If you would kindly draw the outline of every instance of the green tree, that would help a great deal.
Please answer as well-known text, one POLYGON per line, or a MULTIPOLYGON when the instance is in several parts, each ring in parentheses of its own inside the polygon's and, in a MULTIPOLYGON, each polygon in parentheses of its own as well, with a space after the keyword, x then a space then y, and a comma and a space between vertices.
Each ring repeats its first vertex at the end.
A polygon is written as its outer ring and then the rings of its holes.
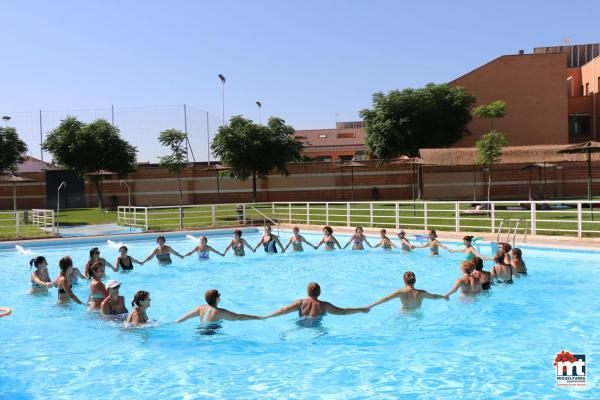
POLYGON ((381 162, 385 162, 402 154, 417 157, 419 149, 424 148, 446 147, 450 146, 468 134, 467 126, 472 119, 471 111, 475 101, 475 97, 469 94, 461 87, 451 87, 446 84, 438 85, 431 83, 422 88, 414 89, 395 90, 385 94, 380 92, 373 94, 372 109, 363 109, 359 114, 364 119, 366 126, 366 142, 369 150, 369 154, 381 162))
POLYGON ((255 202, 257 197, 256 188, 256 179, 266 179, 269 172, 274 169, 278 171, 283 175, 288 175, 287 163, 291 162, 300 161, 302 156, 303 144, 293 137, 294 128, 285 124, 285 121, 279 118, 270 118, 267 125, 258 125, 251 121, 240 116, 233 116, 227 126, 221 126, 212 143, 211 148, 214 156, 220 159, 222 163, 230 167, 229 175, 243 181, 252 176, 253 188, 252 202, 255 202))
POLYGON ((502 100, 497 100, 487 105, 482 105, 475 108, 473 112, 473 115, 480 118, 489 119, 490 121, 490 131, 494 131, 494 121, 505 116, 506 112, 506 102, 502 100))
POLYGON ((26 144, 19 137, 15 128, 11 127, 7 127, 5 128, 0 128, 0 174, 14 173, 17 169, 17 165, 23 162, 25 154, 28 149, 26 144))
POLYGON ((492 182, 492 165, 500 161, 504 147, 506 147, 509 143, 504 133, 496 131, 492 131, 485 134, 477 141, 475 146, 477 151, 476 156, 476 163, 488 166, 488 177, 487 200, 489 203, 490 199, 491 188, 492 182))
MULTIPOLYGON (((127 141, 121 137, 119 129, 104 119, 98 119, 90 123, 86 124, 71 116, 67 116, 54 130, 49 133, 43 145, 43 149, 51 153, 55 162, 67 168, 73 169, 81 178, 97 170, 108 170, 123 178, 136 169, 136 148, 127 141)), ((102 193, 101 176, 90 177, 96 188, 100 209, 104 206, 102 193)))
POLYGON ((169 129, 161 132, 158 139, 161 145, 168 147, 171 151, 171 154, 166 156, 160 157, 160 165, 167 169, 171 174, 176 174, 178 182, 180 211, 180 228, 183 228, 183 213, 182 209, 183 201, 183 195, 181 185, 181 172, 186 168, 187 150, 185 144, 187 136, 185 133, 175 129, 169 129))

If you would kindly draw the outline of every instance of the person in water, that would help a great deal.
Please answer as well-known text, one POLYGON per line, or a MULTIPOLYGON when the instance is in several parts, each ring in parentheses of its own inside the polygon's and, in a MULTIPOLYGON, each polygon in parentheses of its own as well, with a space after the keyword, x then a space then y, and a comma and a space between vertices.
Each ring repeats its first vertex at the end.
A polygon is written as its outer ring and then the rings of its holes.
POLYGON ((300 232, 298 227, 293 227, 293 236, 289 240, 287 244, 284 248, 282 252, 283 254, 291 244, 293 251, 298 252, 302 252, 304 251, 302 243, 305 243, 310 246, 314 249, 318 248, 312 244, 305 239, 299 232, 300 232))
POLYGON ((455 249, 449 249, 449 253, 465 253, 465 260, 469 261, 473 261, 476 257, 483 258, 483 257, 472 245, 473 240, 473 236, 464 236, 463 239, 464 248, 459 250, 455 249))
POLYGON ((101 303, 109 294, 102 280, 105 276, 105 269, 104 264, 100 261, 96 261, 92 266, 90 272, 91 283, 90 284, 90 291, 88 299, 88 304, 90 309, 95 310, 100 309, 101 303))
POLYGON ((125 303, 124 296, 119 295, 120 282, 113 280, 108 280, 106 287, 108 291, 108 295, 102 302, 100 308, 101 314, 105 316, 115 316, 124 315, 128 313, 125 303))
POLYGON ((106 267, 113 269, 113 271, 117 272, 117 268, 108 263, 104 258, 100 257, 100 252, 97 246, 89 250, 89 258, 85 265, 84 270, 84 274, 86 279, 91 279, 90 274, 91 267, 95 262, 100 262, 106 267))
POLYGON ((30 294, 39 293, 48 293, 48 288, 56 286, 56 282, 52 281, 49 276, 46 259, 42 256, 39 256, 34 259, 30 259, 30 268, 35 266, 35 270, 31 272, 30 281, 31 279, 31 287, 29 292, 30 294))
POLYGON ((184 257, 188 257, 194 253, 197 253, 198 259, 200 261, 205 261, 209 260, 209 253, 211 252, 221 255, 219 256, 224 256, 224 254, 207 245, 208 240, 206 236, 199 236, 199 244, 195 247, 189 252, 184 255, 184 257))
POLYGON ((415 248, 406 237, 405 231, 404 230, 400 230, 397 235, 399 240, 400 240, 401 245, 401 249, 404 251, 410 251, 415 248))
POLYGON ((230 250, 228 249, 233 249, 234 255, 237 256, 245 256, 245 246, 253 252, 256 251, 248 244, 246 240, 242 238, 242 230, 234 230, 234 238, 226 248, 223 253, 224 256, 230 250))
POLYGON ((177 320, 176 323, 181 323, 191 318, 198 317, 200 322, 211 323, 218 323, 224 320, 234 321, 247 320, 257 320, 262 318, 258 316, 245 314, 240 314, 218 307, 221 296, 217 289, 210 289, 205 292, 205 299, 207 304, 199 306, 177 320))
POLYGON ((416 282, 416 277, 415 273, 411 271, 406 271, 403 276, 405 287, 394 292, 370 304, 367 308, 371 308, 399 297, 401 304, 401 311, 411 311, 420 308, 424 299, 443 299, 448 300, 447 296, 432 294, 424 290, 416 289, 414 286, 416 282))
POLYGON ((494 258, 495 266, 490 270, 492 281, 495 283, 513 284, 513 277, 519 277, 519 273, 514 269, 510 263, 506 263, 505 253, 499 250, 494 258))
POLYGON ((449 250, 449 248, 438 241, 437 236, 437 234, 435 230, 429 230, 428 235, 428 242, 422 245, 415 246, 412 248, 429 248, 431 253, 431 256, 438 256, 439 254, 439 249, 440 247, 444 249, 449 250))
POLYGON ((334 250, 336 245, 340 249, 342 248, 341 247, 339 243, 335 237, 333 235, 333 230, 330 226, 325 226, 323 229, 324 236, 319 243, 315 248, 316 249, 317 249, 322 245, 324 244, 326 250, 334 250))
POLYGON ((141 262, 132 257, 127 254, 128 250, 127 246, 122 245, 119 249, 119 255, 116 260, 115 264, 117 271, 120 269, 123 271, 128 271, 133 270, 134 263, 139 265, 143 265, 141 262))
POLYGON ((278 244, 283 253, 283 247, 277 235, 273 234, 270 226, 264 226, 264 233, 261 239, 257 244, 253 250, 255 252, 262 244, 266 253, 270 253, 272 254, 277 253, 277 246, 278 244))
POLYGON ((73 264, 72 259, 68 256, 64 256, 59 262, 59 266, 60 270, 59 275, 56 280, 56 285, 58 289, 58 303, 63 304, 68 302, 72 300, 78 304, 83 304, 73 292, 72 289, 72 284, 70 280, 73 270, 73 264))
POLYGON ((265 319, 279 316, 291 313, 297 311, 300 318, 318 318, 326 314, 342 315, 346 315, 358 313, 368 313, 371 309, 368 307, 352 308, 340 308, 328 302, 322 301, 318 299, 321 293, 321 289, 318 283, 312 282, 307 285, 307 298, 297 300, 287 306, 283 307, 264 317, 265 319))
POLYGON ((147 310, 150 306, 151 300, 149 292, 145 291, 138 291, 134 296, 133 300, 131 303, 133 310, 128 316, 126 323, 136 326, 142 326, 148 322, 147 310))
POLYGON ((475 277, 473 273, 475 269, 475 265, 472 261, 468 261, 464 260, 461 265, 461 269, 463 273, 462 277, 457 279, 454 286, 450 290, 445 296, 448 297, 460 289, 463 295, 475 295, 482 292, 482 288, 481 283, 479 279, 475 277))
POLYGON ((370 247, 374 247, 368 242, 367 238, 363 233, 363 228, 359 226, 355 228, 355 232, 343 248, 343 249, 347 248, 350 243, 352 243, 352 250, 364 250, 364 242, 370 247))
POLYGON ((483 259, 480 257, 476 257, 472 260, 475 266, 475 271, 471 274, 477 279, 479 279, 483 291, 485 292, 491 290, 491 273, 483 270, 484 265, 483 264, 483 259))
POLYGON ((396 248, 396 245, 387 237, 387 233, 386 229, 381 229, 380 232, 381 239, 377 245, 373 247, 376 248, 382 247, 385 250, 392 250, 392 248, 396 248))
POLYGON ((159 265, 168 265, 172 264, 171 254, 172 254, 182 259, 183 257, 179 253, 169 246, 165 244, 167 239, 162 235, 157 238, 157 247, 153 251, 141 264, 144 264, 148 261, 155 257, 157 258, 159 265))
POLYGON ((517 248, 513 248, 512 251, 512 259, 511 264, 518 274, 522 275, 526 275, 527 273, 527 268, 525 263, 522 257, 522 253, 521 249, 517 248))

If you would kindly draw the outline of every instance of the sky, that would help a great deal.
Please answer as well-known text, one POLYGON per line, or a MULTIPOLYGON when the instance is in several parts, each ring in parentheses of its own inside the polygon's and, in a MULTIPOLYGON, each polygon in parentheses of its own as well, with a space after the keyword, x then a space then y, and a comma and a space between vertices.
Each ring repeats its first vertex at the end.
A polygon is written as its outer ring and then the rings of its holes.
POLYGON ((217 74, 225 75, 225 113, 259 120, 257 101, 262 102, 261 121, 276 115, 297 129, 333 128, 336 121, 358 120, 358 111, 370 106, 372 93, 449 81, 503 54, 516 54, 520 48, 530 53, 534 47, 560 45, 568 38, 572 44, 600 43, 600 29, 595 21, 600 13, 600 1, 451 1, 315 0, 289 1, 273 0, 167 1, 77 0, 29 1, 5 0, 0 15, 1 58, 0 113, 14 117, 11 123, 29 145, 32 156, 40 157, 39 110, 43 110, 42 136, 55 127, 66 114, 75 115, 86 121, 101 117, 111 120, 111 105, 115 108, 115 121, 126 138, 139 148, 138 160, 155 162, 164 152, 156 142, 159 130, 170 128, 184 129, 183 104, 187 107, 190 143, 198 161, 207 160, 206 111, 211 138, 222 117, 222 86, 217 74))

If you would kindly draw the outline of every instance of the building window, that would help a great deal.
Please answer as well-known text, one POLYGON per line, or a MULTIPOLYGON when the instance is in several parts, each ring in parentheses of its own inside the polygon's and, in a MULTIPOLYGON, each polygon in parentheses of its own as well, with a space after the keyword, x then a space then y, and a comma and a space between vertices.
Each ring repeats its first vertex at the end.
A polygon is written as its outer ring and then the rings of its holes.
POLYGON ((587 136, 591 134, 590 125, 591 127, 591 119, 589 114, 569 114, 569 136, 587 136))
POLYGON ((340 156, 339 159, 342 163, 343 162, 352 161, 353 160, 353 156, 351 155, 343 155, 345 156, 340 156))
POLYGON ((317 137, 322 138, 327 138, 327 134, 319 134, 319 136, 317 137))
POLYGON ((586 83, 585 86, 585 96, 588 96, 589 94, 589 83, 586 83))
POLYGON ((571 97, 573 96, 573 81, 572 77, 568 77, 567 79, 568 87, 567 85, 568 92, 568 96, 571 97))
POLYGON ((355 138, 356 136, 354 132, 345 132, 343 133, 339 133, 337 134, 337 138, 355 138))
POLYGON ((355 156, 355 159, 358 161, 365 160, 367 159, 365 154, 363 153, 365 152, 357 152, 355 156))
POLYGON ((330 156, 316 156, 315 159, 318 162, 330 162, 332 161, 332 157, 330 156))

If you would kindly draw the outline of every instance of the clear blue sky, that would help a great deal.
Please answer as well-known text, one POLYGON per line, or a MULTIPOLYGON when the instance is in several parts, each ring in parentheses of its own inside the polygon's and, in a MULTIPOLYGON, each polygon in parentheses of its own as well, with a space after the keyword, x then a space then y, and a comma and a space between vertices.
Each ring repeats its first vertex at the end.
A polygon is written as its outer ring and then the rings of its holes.
MULTIPOLYGON (((124 1, 120 0, 34 1, 3 1, 0 17, 0 34, 2 45, 0 112, 89 109, 154 105, 180 105, 185 103, 221 116, 221 89, 217 74, 226 75, 226 115, 242 114, 253 119, 259 118, 255 101, 263 102, 263 120, 270 115, 280 116, 298 129, 334 127, 336 112, 341 120, 356 120, 358 110, 370 106, 371 93, 451 80, 500 55, 547 45, 561 45, 563 38, 570 38, 573 44, 600 42, 600 1, 551 2, 547 1, 374 1, 328 0, 276 1, 124 1)), ((155 159, 152 135, 138 134, 133 139, 140 148, 140 159, 155 159)), ((32 119, 22 131, 34 154, 39 154, 32 119)))

